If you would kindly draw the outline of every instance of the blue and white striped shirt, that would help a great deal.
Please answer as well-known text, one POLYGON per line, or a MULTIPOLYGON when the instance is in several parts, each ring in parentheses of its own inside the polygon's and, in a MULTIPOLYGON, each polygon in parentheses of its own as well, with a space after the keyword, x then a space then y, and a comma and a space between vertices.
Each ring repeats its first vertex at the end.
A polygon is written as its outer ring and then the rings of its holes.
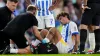
POLYGON ((39 9, 37 13, 39 17, 40 16, 44 16, 52 14, 52 11, 49 10, 49 7, 52 6, 52 0, 36 0, 36 5, 40 10, 39 9))
POLYGON ((73 41, 72 36, 73 35, 79 34, 78 29, 76 23, 75 23, 72 21, 69 22, 69 23, 63 26, 61 34, 66 43, 67 43, 72 49, 74 45, 73 41))

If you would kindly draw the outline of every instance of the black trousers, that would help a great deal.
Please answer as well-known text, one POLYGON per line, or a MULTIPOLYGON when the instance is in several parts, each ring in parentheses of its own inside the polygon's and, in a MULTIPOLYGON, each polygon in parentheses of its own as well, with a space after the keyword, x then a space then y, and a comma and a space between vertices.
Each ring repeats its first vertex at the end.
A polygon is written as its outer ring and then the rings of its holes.
POLYGON ((12 36, 2 31, 0 31, 0 50, 2 50, 6 48, 6 46, 10 44, 10 39, 14 41, 14 42, 18 47, 19 48, 24 48, 28 46, 26 42, 27 42, 25 36, 24 38, 24 34, 15 35, 14 37, 12 34, 12 36))
POLYGON ((1 30, 0 33, 0 50, 4 50, 6 47, 7 46, 10 44, 9 36, 3 32, 1 30))

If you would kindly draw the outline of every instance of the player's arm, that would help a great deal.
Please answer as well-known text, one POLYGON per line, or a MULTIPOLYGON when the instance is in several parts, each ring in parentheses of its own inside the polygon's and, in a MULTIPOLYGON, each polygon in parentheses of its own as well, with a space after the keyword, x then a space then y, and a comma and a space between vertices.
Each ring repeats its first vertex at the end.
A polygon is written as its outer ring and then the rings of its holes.
POLYGON ((82 5, 83 13, 85 9, 92 9, 88 7, 87 4, 88 0, 83 0, 83 4, 82 5))
POLYGON ((89 0, 83 0, 83 5, 87 5, 87 1, 89 0))
POLYGON ((33 31, 34 35, 38 38, 36 39, 39 39, 40 41, 44 39, 42 38, 39 31, 38 30, 37 26, 33 26, 33 31))
POLYGON ((55 9, 62 0, 53 0, 52 4, 54 5, 50 6, 49 10, 51 10, 55 9))
POLYGON ((74 40, 75 43, 73 52, 74 51, 75 53, 78 49, 79 44, 80 40, 79 34, 75 34, 77 35, 73 35, 72 37, 75 41, 74 40))
POLYGON ((76 23, 73 23, 71 27, 71 30, 73 43, 75 43, 74 47, 74 51, 75 53, 78 49, 79 44, 80 40, 80 38, 78 30, 76 23))

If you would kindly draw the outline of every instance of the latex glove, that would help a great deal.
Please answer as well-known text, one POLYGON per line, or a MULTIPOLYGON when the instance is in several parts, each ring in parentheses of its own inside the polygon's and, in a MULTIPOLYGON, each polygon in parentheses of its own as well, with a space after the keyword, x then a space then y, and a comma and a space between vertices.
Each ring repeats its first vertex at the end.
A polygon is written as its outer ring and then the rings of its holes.
POLYGON ((51 41, 47 38, 43 39, 42 42, 43 44, 48 43, 51 41))

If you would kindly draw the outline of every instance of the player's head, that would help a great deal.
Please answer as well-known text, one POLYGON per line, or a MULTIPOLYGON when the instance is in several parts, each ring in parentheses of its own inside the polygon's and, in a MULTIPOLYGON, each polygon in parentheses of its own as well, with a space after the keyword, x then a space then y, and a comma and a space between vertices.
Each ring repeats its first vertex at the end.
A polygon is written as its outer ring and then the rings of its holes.
POLYGON ((61 13, 57 15, 57 19, 63 24, 65 24, 69 22, 70 21, 70 17, 68 13, 64 12, 61 12, 61 13))
POLYGON ((7 0, 6 6, 13 12, 16 8, 18 4, 18 0, 7 0))
POLYGON ((36 10, 37 10, 35 6, 36 5, 29 5, 27 8, 27 12, 30 12, 35 15, 36 14, 36 10))

